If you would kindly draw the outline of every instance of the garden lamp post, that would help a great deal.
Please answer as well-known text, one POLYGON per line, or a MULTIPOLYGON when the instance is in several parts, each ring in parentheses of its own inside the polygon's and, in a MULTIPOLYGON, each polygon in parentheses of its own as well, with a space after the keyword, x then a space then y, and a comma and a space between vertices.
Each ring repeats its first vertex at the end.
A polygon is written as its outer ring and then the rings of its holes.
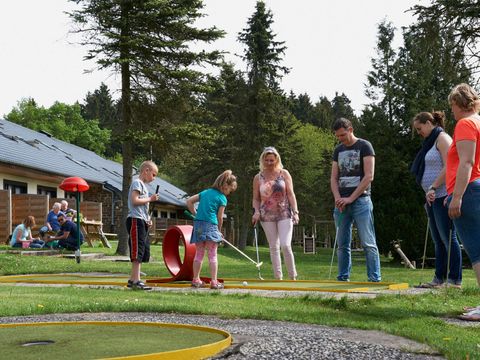
POLYGON ((70 177, 63 180, 59 187, 63 190, 69 192, 76 192, 77 225, 78 229, 77 230, 77 241, 78 247, 75 253, 76 262, 80 263, 81 254, 80 245, 80 201, 80 192, 84 192, 88 190, 89 186, 87 182, 83 179, 79 177, 70 177))

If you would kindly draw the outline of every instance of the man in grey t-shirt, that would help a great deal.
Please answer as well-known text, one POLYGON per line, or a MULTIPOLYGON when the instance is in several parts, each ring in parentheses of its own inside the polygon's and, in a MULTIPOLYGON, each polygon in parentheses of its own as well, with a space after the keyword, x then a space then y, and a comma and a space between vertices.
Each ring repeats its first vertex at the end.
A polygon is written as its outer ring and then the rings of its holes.
POLYGON ((342 281, 348 281, 350 277, 351 265, 351 230, 354 220, 356 225, 362 246, 366 256, 367 275, 369 281, 377 282, 381 280, 380 263, 376 241, 373 217, 373 205, 370 198, 371 184, 374 178, 375 156, 374 150, 369 141, 355 137, 352 125, 349 119, 340 118, 334 122, 333 129, 340 144, 334 149, 330 182, 332 191, 335 201, 334 218, 336 225, 336 238, 338 245, 338 273, 337 280, 342 281))

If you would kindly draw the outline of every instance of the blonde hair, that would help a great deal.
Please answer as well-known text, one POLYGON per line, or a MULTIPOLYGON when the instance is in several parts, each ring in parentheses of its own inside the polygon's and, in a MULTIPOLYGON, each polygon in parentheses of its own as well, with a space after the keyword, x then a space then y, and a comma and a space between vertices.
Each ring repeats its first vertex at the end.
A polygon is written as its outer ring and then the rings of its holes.
POLYGON ((34 216, 28 216, 24 219, 23 223, 26 228, 31 228, 35 226, 36 225, 34 216))
POLYGON ((265 171, 264 170, 264 161, 267 155, 272 154, 275 156, 276 160, 275 165, 275 169, 283 169, 283 166, 280 155, 277 150, 274 147, 270 146, 269 147, 265 147, 259 158, 259 167, 261 172, 265 171))
POLYGON ((479 96, 475 90, 469 85, 465 83, 460 84, 455 86, 451 91, 448 97, 448 100, 450 104, 454 103, 461 109, 465 111, 473 111, 478 112, 480 109, 480 101, 479 96))
POLYGON ((224 172, 217 177, 212 186, 214 188, 221 191, 224 187, 225 186, 232 186, 233 190, 236 190, 237 186, 237 179, 235 175, 234 176, 231 170, 225 170, 224 172))
POLYGON ((139 172, 140 174, 147 169, 152 169, 157 171, 155 172, 158 172, 158 168, 156 164, 152 161, 150 160, 149 160, 142 162, 142 164, 140 165, 139 172))

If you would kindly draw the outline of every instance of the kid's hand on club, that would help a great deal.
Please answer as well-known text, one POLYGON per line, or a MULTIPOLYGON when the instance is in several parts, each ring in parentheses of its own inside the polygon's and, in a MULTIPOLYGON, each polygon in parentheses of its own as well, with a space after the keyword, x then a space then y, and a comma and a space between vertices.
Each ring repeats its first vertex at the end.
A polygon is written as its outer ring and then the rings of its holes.
POLYGON ((160 195, 158 194, 154 194, 150 196, 150 200, 151 202, 156 201, 158 201, 160 199, 160 195))

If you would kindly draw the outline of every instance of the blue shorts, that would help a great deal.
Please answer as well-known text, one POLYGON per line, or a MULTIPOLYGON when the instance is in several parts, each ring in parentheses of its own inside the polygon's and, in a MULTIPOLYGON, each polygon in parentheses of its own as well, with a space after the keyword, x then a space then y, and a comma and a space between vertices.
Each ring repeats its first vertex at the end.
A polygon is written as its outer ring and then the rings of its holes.
POLYGON ((198 220, 194 220, 193 230, 190 242, 192 244, 208 240, 216 242, 221 242, 223 238, 221 233, 218 228, 218 224, 213 224, 209 222, 198 220))

